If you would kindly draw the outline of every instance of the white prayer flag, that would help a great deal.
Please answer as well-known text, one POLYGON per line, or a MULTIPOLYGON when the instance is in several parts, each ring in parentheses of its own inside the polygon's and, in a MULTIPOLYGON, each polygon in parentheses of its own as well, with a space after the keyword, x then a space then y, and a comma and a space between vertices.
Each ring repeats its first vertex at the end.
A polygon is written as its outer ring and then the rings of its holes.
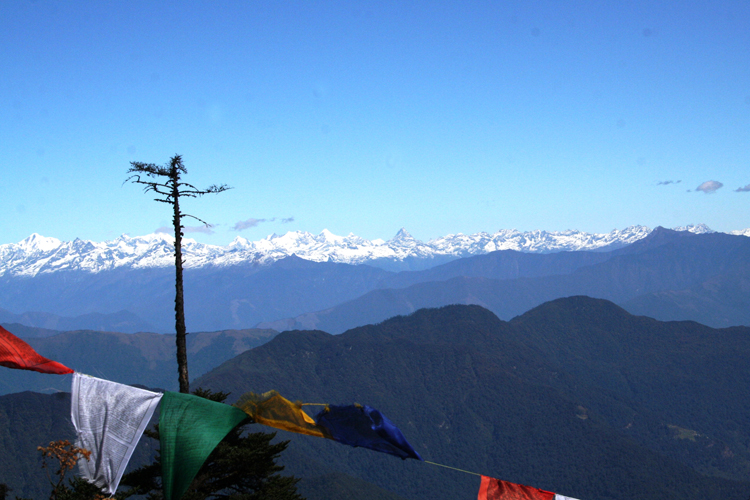
POLYGON ((102 488, 111 495, 115 493, 129 460, 149 421, 161 399, 161 394, 77 373, 73 375, 71 406, 71 418, 77 434, 76 446, 91 451, 90 461, 82 457, 78 463, 81 476, 90 482, 102 488))

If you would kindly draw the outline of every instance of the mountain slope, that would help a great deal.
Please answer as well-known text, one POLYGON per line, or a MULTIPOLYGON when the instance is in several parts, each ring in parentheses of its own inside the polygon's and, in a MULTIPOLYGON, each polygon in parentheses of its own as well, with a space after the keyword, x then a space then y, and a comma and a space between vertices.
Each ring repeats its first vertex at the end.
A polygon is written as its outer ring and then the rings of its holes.
MULTIPOLYGON (((79 372, 125 384, 138 384, 170 390, 177 390, 177 377, 176 350, 174 336, 150 333, 125 334, 112 332, 74 331, 60 333, 54 336, 25 339, 36 351, 79 372)), ((198 332, 189 334, 187 340, 190 376, 194 378, 248 349, 265 343, 278 333, 272 330, 249 329, 212 332, 198 332)), ((44 392, 69 391, 72 375, 52 376, 24 370, 8 370, 4 369, 0 380, 0 395, 29 390, 44 392)))
POLYGON ((748 432, 746 415, 750 414, 750 403, 744 395, 746 387, 750 386, 750 370, 746 366, 750 352, 750 327, 713 329, 694 322, 662 322, 646 317, 632 315, 611 302, 583 297, 571 297, 546 303, 510 321, 513 338, 531 347, 575 381, 575 386, 568 386, 584 406, 606 417, 613 427, 623 429, 626 434, 655 450, 675 457, 701 471, 725 477, 744 478, 750 476, 750 450, 744 437, 748 432))
POLYGON ((15 314, 0 308, 0 323, 17 323, 32 327, 62 331, 78 329, 88 329, 102 331, 116 331, 126 333, 132 333, 140 331, 153 331, 154 326, 129 311, 121 311, 107 314, 99 313, 93 313, 83 314, 76 317, 66 317, 44 312, 28 312, 21 314, 15 314))
MULTIPOLYGON (((263 321, 275 320, 308 311, 328 307, 364 294, 391 273, 374 267, 322 262, 312 262, 292 256, 262 267, 242 266, 187 269, 184 275, 186 319, 189 330, 200 331, 248 327, 263 321)), ((41 274, 32 278, 12 276, 0 276, 0 302, 6 308, 18 311, 44 308, 62 316, 91 315, 96 311, 126 310, 135 312, 154 327, 134 330, 145 331, 174 332, 174 270, 169 268, 150 269, 120 269, 97 273, 84 273, 69 271, 41 274)), ((37 316, 16 314, 0 320, 54 328, 55 323, 70 328, 75 323, 61 319, 38 321, 37 316)), ((112 314, 112 321, 103 325, 116 324, 117 317, 112 314)), ((80 328, 93 326, 79 320, 80 328)))
MULTIPOLYGON (((747 441, 745 382, 750 380, 750 332, 747 328, 720 332, 692 323, 669 324, 633 317, 610 303, 586 298, 556 300, 508 324, 478 306, 449 306, 350 330, 336 337, 320 331, 285 332, 266 344, 234 358, 197 380, 195 385, 240 393, 276 389, 292 400, 341 404, 357 402, 377 407, 396 423, 425 459, 525 484, 531 484, 578 498, 621 499, 746 498, 750 484, 710 476, 744 477, 750 458, 747 441), (729 363, 737 374, 730 380, 728 367, 712 382, 711 374, 725 352, 735 352, 729 363), (663 367, 657 369, 663 352, 684 336, 663 367), (559 336, 573 324, 577 325, 577 344, 559 336), (693 384, 693 399, 706 398, 701 405, 694 405, 683 388, 693 384), (725 344, 716 352, 705 349, 715 338, 725 344), (697 438, 697 443, 673 439, 676 432, 697 438), (549 357, 559 342, 570 349, 549 357), (634 328, 645 329, 629 345, 634 328), (636 346, 652 354, 643 361, 636 346), (645 415, 633 425, 623 419, 645 415), (695 366, 698 357, 705 356, 706 366, 695 366), (715 407, 737 400, 717 414, 715 407), (682 363, 677 361, 682 351, 689 354, 682 363), (617 383, 626 374, 627 384, 617 383), (671 397, 676 384, 680 393, 671 397), (659 443, 647 442, 657 435, 659 443), (610 349, 615 353, 601 360, 610 349)), ((303 456, 327 465, 331 470, 352 474, 409 498, 475 499, 478 480, 470 476, 317 439, 282 433, 303 456)), ((289 471, 304 476, 304 465, 289 458, 289 471)))
POLYGON ((540 254, 519 252, 514 250, 499 250, 490 253, 459 259, 421 271, 407 271, 385 277, 378 285, 378 289, 393 288, 404 288, 414 284, 446 280, 457 277, 478 277, 490 279, 509 279, 569 274, 582 267, 588 266, 608 260, 611 256, 611 252, 569 251, 540 254))
MULTIPOLYGON (((566 296, 583 295, 602 298, 623 304, 633 304, 635 312, 647 312, 659 319, 700 319, 711 326, 722 327, 738 324, 750 324, 750 288, 745 285, 750 274, 750 239, 721 233, 695 234, 658 229, 642 240, 620 250, 611 252, 608 259, 579 267, 569 274, 498 280, 481 277, 457 277, 443 281, 421 283, 401 289, 374 290, 356 299, 325 310, 309 313, 278 323, 290 328, 316 328, 336 333, 364 324, 376 323, 393 316, 407 314, 424 307, 437 307, 448 304, 478 304, 489 309, 502 318, 509 319, 547 301, 566 296), (723 307, 714 309, 683 307, 676 301, 669 302, 669 294, 692 288, 702 289, 704 298, 712 290, 725 289, 723 307), (657 301, 647 302, 654 294, 661 294, 663 305, 656 308, 657 301), (732 287, 728 283, 737 280, 741 283, 732 287), (652 304, 646 311, 640 304, 652 304)), ((263 327, 275 327, 270 322, 263 327)))

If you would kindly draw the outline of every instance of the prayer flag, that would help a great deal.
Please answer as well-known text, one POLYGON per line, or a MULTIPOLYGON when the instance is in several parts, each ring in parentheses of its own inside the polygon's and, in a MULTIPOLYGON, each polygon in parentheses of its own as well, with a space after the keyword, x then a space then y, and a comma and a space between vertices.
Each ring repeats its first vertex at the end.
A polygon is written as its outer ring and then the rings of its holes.
POLYGON ((78 462, 80 473, 85 479, 108 492, 109 495, 114 495, 131 456, 162 396, 161 394, 81 374, 75 373, 73 377, 71 400, 71 418, 77 434, 76 446, 91 451, 90 460, 81 457, 78 462))
POLYGON ((276 428, 302 434, 327 438, 356 447, 363 447, 397 456, 403 459, 410 458, 422 460, 420 456, 407 441, 399 429, 376 409, 362 405, 340 406, 326 405, 325 409, 319 412, 314 420, 302 410, 302 403, 294 403, 284 398, 275 391, 270 391, 261 395, 250 393, 244 394, 234 406, 240 408, 256 422, 276 428))
POLYGON ((27 343, 0 326, 0 365, 10 368, 30 370, 50 374, 68 374, 73 373, 73 370, 55 361, 50 360, 40 355, 27 343))
POLYGON ((536 488, 504 481, 490 477, 482 476, 478 496, 478 500, 577 500, 572 498, 536 488))
POLYGON ((332 406, 327 407, 316 415, 317 425, 327 430, 332 439, 345 444, 363 447, 397 456, 403 459, 412 458, 419 460, 424 460, 407 441, 399 429, 388 419, 377 410, 371 407, 358 405, 342 406, 332 406))
POLYGON ((236 407, 188 394, 166 392, 161 402, 159 428, 162 471, 162 483, 165 500, 178 500, 186 491, 197 473, 212 451, 227 434, 231 430, 247 418, 247 414, 236 407))
POLYGON ((319 437, 331 437, 326 430, 317 425, 313 419, 302 410, 300 403, 294 403, 284 398, 277 392, 272 390, 261 395, 250 393, 245 394, 234 404, 252 418, 255 422, 272 427, 292 432, 319 437))

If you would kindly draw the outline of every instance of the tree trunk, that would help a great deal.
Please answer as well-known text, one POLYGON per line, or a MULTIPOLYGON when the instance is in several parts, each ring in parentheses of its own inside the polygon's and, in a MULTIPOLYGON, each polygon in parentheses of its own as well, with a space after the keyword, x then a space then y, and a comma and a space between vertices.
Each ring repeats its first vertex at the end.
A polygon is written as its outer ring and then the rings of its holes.
POLYGON ((175 321, 179 389, 180 393, 189 393, 189 384, 186 345, 186 329, 184 308, 183 285, 183 265, 181 249, 182 230, 179 204, 178 179, 173 179, 174 183, 173 194, 174 204, 173 202, 174 212, 173 222, 175 231, 175 240, 174 244, 175 250, 176 285, 175 308, 175 321))

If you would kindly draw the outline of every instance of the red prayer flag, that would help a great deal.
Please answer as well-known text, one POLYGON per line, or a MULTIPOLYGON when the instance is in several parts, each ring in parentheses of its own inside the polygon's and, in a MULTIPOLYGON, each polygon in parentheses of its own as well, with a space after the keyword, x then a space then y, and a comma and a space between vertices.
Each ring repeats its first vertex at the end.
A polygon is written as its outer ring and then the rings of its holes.
POLYGON ((0 365, 10 368, 30 370, 50 374, 69 374, 75 371, 55 361, 50 360, 40 355, 27 343, 0 326, 0 365))
POLYGON ((555 500, 555 494, 551 492, 528 486, 508 482, 484 476, 482 476, 481 483, 478 496, 478 500, 555 500))

